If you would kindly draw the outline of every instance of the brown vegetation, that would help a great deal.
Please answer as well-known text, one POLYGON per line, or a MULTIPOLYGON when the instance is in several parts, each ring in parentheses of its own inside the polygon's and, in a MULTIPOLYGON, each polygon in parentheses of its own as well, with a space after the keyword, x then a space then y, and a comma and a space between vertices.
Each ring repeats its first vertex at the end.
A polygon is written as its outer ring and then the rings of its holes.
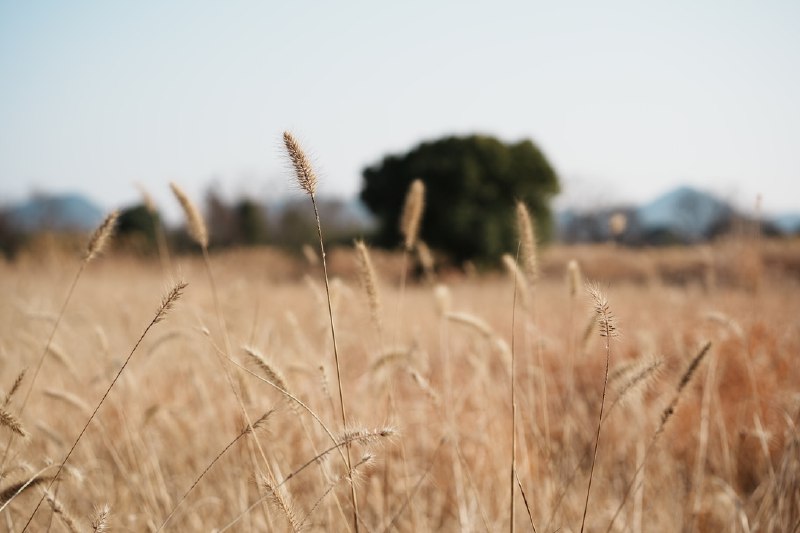
POLYGON ((800 434, 800 364, 798 242, 726 242, 710 247, 639 250, 605 246, 536 250, 539 274, 523 305, 519 293, 529 260, 504 259, 511 276, 492 273, 472 279, 445 268, 416 283, 401 283, 409 256, 343 248, 330 253, 328 292, 321 266, 260 249, 171 258, 173 266, 189 284, 179 304, 164 317, 174 298, 155 305, 167 282, 160 264, 116 256, 93 260, 75 283, 80 257, 0 264, 0 346, 1 430, 9 442, 0 477, 0 523, 9 531, 21 531, 38 501, 46 502, 33 517, 30 530, 130 531, 287 530, 502 530, 577 531, 585 514, 587 531, 791 531, 800 522, 800 434), (582 275, 599 283, 594 301, 583 291, 582 275), (33 386, 26 409, 18 391, 33 386), (22 370, 35 368, 44 360, 36 381, 22 370))

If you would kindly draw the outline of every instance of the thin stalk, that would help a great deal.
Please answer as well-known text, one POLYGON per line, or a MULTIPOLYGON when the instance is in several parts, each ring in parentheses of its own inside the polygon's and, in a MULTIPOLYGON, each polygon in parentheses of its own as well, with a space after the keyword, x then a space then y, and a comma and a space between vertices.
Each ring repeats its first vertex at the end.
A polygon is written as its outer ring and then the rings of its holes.
POLYGON ((428 475, 434 466, 436 457, 441 447, 447 441, 446 437, 442 437, 433 453, 428 466, 419 478, 413 487, 410 495, 406 499, 404 503, 392 517, 385 529, 383 531, 387 533, 392 527, 396 527, 395 523, 409 505, 413 497, 416 493, 424 480, 428 475))
MULTIPOLYGON (((514 533, 515 529, 515 492, 516 470, 516 395, 515 379, 516 363, 515 337, 516 315, 517 285, 517 269, 514 269, 514 285, 512 305, 511 354, 511 398, 511 411, 512 419, 511 442, 510 492, 510 532, 514 533)), ((520 243, 517 250, 517 262, 519 259, 520 243)))
MULTIPOLYGON (((336 369, 338 391, 339 395, 343 430, 347 430, 348 426, 343 394, 340 365, 332 305, 327 267, 326 255, 318 209, 315 194, 310 194, 316 222, 326 291, 327 303, 336 369)), ((355 485, 351 482, 350 484, 353 509, 353 524, 356 533, 360 532, 359 531, 358 506, 355 485)), ((348 473, 349 478, 352 473, 352 463, 349 442, 346 448, 346 453, 348 473)))
MULTIPOLYGON (((211 268, 207 245, 201 244, 205 268, 208 277, 218 321, 218 326, 222 332, 225 345, 225 355, 230 360, 231 346, 227 328, 220 304, 215 280, 211 268)), ((237 401, 246 423, 249 431, 253 432, 253 424, 242 400, 241 396, 234 383, 230 372, 227 366, 220 357, 219 362, 223 369, 229 385, 237 401)), ((275 478, 273 474, 265 453, 258 439, 254 439, 262 459, 271 478, 275 478)))
POLYGON ((594 467, 596 462, 603 415, 608 380, 610 357, 610 335, 605 335, 605 341, 606 359, 604 379, 602 394, 600 411, 599 415, 595 441, 592 461, 590 469, 590 475, 587 490, 580 532, 583 533, 585 526, 585 522, 587 514, 590 492, 592 484, 594 467))
MULTIPOLYGON (((211 469, 227 452, 231 448, 241 439, 251 432, 250 427, 246 427, 231 441, 222 449, 200 474, 189 488, 175 505, 170 513, 156 531, 158 533, 166 527, 181 505, 202 479, 211 469)), ((265 420, 273 412, 270 411, 259 420, 265 420)))
MULTIPOLYGON (((328 454, 335 450, 339 450, 343 447, 347 446, 354 441, 359 440, 354 435, 335 442, 335 444, 318 453, 312 458, 294 470, 275 485, 276 490, 310 466, 316 463, 328 454)), ((260 497, 239 515, 231 521, 218 530, 221 533, 230 528, 259 504, 270 496, 266 495, 260 497)))
MULTIPOLYGON (((46 493, 50 490, 74 451, 85 432, 121 375, 127 366, 133 355, 151 328, 164 318, 166 313, 180 296, 186 284, 181 282, 176 285, 162 302, 157 312, 136 342, 122 365, 104 393, 94 410, 91 414, 49 483, 45 492, 46 493)), ((25 532, 31 523, 36 513, 47 496, 43 495, 39 501, 31 514, 21 532, 25 532)))
POLYGON ((711 342, 706 342, 700 350, 698 354, 694 357, 681 378, 674 396, 662 413, 659 425, 650 440, 645 450, 643 458, 637 467, 630 482, 626 485, 622 500, 617 508, 606 529, 606 533, 610 533, 614 523, 622 510, 635 485, 638 475, 644 467, 661 434, 663 433, 667 423, 673 415, 680 399, 683 390, 691 380, 697 368, 707 354, 711 347, 711 342))
MULTIPOLYGON (((66 297, 62 305, 44 348, 37 362, 34 372, 22 401, 18 415, 21 418, 34 387, 45 358, 49 350, 54 337, 67 308, 79 279, 88 262, 84 258, 71 283, 66 297)), ((4 470, 7 457, 16 435, 11 431, 5 447, 2 459, 0 462, 0 473, 4 470)))

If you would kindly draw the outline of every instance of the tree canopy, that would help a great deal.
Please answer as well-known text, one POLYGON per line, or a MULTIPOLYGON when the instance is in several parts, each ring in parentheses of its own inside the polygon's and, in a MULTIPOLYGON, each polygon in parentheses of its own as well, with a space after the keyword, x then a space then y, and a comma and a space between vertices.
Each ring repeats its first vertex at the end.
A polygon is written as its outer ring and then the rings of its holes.
POLYGON ((558 177, 544 155, 531 140, 505 143, 493 137, 480 135, 449 137, 420 144, 405 154, 388 156, 363 171, 362 200, 378 219, 379 226, 374 238, 375 245, 389 247, 397 246, 401 239, 398 225, 406 191, 413 180, 420 177, 426 188, 425 209, 421 229, 421 238, 430 246, 448 253, 456 260, 491 260, 516 248, 514 205, 519 200, 526 204, 535 220, 540 241, 549 238, 552 227, 550 200, 559 190, 558 177))

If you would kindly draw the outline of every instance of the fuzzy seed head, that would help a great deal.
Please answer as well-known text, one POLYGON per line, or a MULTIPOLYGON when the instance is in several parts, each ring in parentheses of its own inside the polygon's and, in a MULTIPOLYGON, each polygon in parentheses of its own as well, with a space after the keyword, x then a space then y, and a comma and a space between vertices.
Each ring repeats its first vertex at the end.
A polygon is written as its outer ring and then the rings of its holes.
POLYGON ((367 248, 363 241, 359 240, 355 242, 355 246, 357 253, 359 269, 359 278, 368 300, 371 316, 376 327, 380 330, 381 324, 381 304, 377 286, 377 276, 367 248))
POLYGON ((169 311, 171 310, 177 300, 181 298, 183 291, 188 285, 186 282, 180 281, 173 286, 173 287, 163 298, 155 317, 152 323, 156 324, 164 319, 169 311))
POLYGON ((574 258, 568 262, 567 269, 567 279, 570 297, 574 298, 583 285, 583 281, 579 263, 574 258))
POLYGON ((677 388, 679 393, 685 388, 691 380, 694 373, 711 348, 711 342, 709 341, 704 344, 687 368, 680 380, 677 388))
POLYGON ((524 272, 530 285, 535 285, 538 278, 538 265, 536 245, 536 237, 534 225, 527 208, 523 202, 519 201, 516 207, 516 218, 518 238, 520 243, 520 257, 524 272))
POLYGON ((268 380, 284 391, 289 392, 289 389, 286 380, 281 371, 267 361, 267 360, 257 349, 250 347, 243 347, 244 352, 248 355, 255 364, 263 373, 268 380))
POLYGON ((421 220, 424 209, 425 193, 425 187, 423 182, 419 179, 415 179, 412 183, 408 191, 402 213, 400 226, 401 232, 404 237, 404 247, 409 251, 413 249, 418 238, 421 220))
POLYGON ((252 422, 252 426, 245 427, 242 431, 243 434, 247 434, 251 432, 262 428, 266 426, 270 418, 276 411, 276 409, 272 408, 256 420, 252 422))
POLYGON ((600 334, 603 337, 609 338, 618 336, 618 331, 615 317, 612 313, 607 299, 597 284, 591 284, 587 289, 594 303, 596 316, 600 334))
POLYGON ((45 497, 53 510, 70 533, 78 533, 82 529, 77 522, 59 500, 55 496, 51 491, 45 489, 45 497))
POLYGON ((262 490, 268 497, 269 503, 277 509, 282 512, 290 528, 294 532, 301 531, 301 525, 298 520, 294 506, 288 495, 285 488, 277 486, 266 478, 262 478, 260 485, 262 490))
POLYGON ((12 499, 26 491, 39 485, 41 485, 51 480, 51 477, 39 475, 29 479, 13 483, 0 491, 0 505, 5 505, 12 499))
POLYGON ((26 369, 23 369, 18 375, 9 391, 6 395, 3 403, 3 407, 7 406, 15 394, 19 389, 26 373, 26 369))
POLYGON ((27 436, 27 432, 23 427, 21 421, 11 413, 0 407, 0 426, 5 427, 14 433, 23 438, 27 436))
POLYGON ((86 262, 90 261, 100 254, 107 245, 111 238, 120 212, 115 210, 108 215, 101 224, 94 232, 89 240, 84 258, 86 262))
POLYGON ((632 391, 655 380, 658 376, 663 364, 662 360, 658 358, 653 358, 639 363, 635 363, 624 369, 622 373, 617 376, 620 382, 619 386, 617 387, 618 395, 616 402, 624 398, 632 391))
POLYGON ((391 438, 398 434, 395 428, 389 426, 375 429, 368 429, 364 428, 347 430, 337 439, 338 443, 343 445, 355 442, 365 446, 379 441, 382 439, 391 438))
POLYGON ((286 130, 283 134, 283 140, 293 169, 300 186, 306 193, 313 197, 315 195, 317 183, 317 177, 311 164, 309 159, 294 136, 286 130))
POLYGON ((187 223, 189 235, 199 245, 203 248, 207 247, 209 242, 207 229, 204 221, 197 207, 189 198, 183 190, 176 183, 169 183, 174 195, 181 205, 185 215, 187 223))
POLYGON ((93 516, 92 515, 91 525, 93 533, 104 533, 109 531, 109 522, 111 511, 109 504, 104 504, 95 508, 93 516))

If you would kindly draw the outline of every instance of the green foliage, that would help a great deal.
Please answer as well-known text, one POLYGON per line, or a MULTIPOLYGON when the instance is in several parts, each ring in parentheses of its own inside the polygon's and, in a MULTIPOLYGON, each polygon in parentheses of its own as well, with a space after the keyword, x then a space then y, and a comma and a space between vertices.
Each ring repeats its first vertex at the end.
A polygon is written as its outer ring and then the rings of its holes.
POLYGON ((237 203, 235 208, 239 237, 243 244, 248 245, 262 244, 267 241, 268 232, 267 223, 263 207, 256 202, 250 199, 242 199, 237 203))
POLYGON ((0 209, 0 259, 3 255, 8 258, 13 258, 28 240, 28 236, 22 231, 15 227, 7 213, 0 209))
POLYGON ((449 137, 421 144, 404 155, 391 155, 363 171, 364 184, 360 198, 378 218, 379 226, 374 243, 386 247, 396 246, 401 240, 398 224, 406 191, 415 178, 422 179, 426 187, 426 206, 420 235, 431 247, 447 252, 456 260, 495 260, 504 253, 516 249, 514 206, 517 199, 525 202, 535 220, 539 240, 548 240, 552 229, 552 219, 549 203, 552 196, 559 192, 558 177, 542 153, 530 139, 508 144, 490 136, 474 135, 465 137, 449 137))
POLYGON ((116 231, 117 237, 115 240, 122 246, 128 247, 143 253, 153 253, 157 250, 156 235, 156 225, 160 223, 158 215, 150 212, 145 205, 137 205, 125 208, 120 213, 117 223, 116 231))

